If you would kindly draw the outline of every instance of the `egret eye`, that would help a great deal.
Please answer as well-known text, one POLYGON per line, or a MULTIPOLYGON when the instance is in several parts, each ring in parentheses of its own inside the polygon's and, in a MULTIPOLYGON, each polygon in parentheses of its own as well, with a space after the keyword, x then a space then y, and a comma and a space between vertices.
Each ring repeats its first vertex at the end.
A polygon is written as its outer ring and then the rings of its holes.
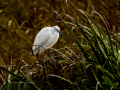
POLYGON ((65 38, 65 37, 60 31, 58 26, 54 26, 54 29, 59 33, 65 38), (58 28, 58 29, 57 30, 57 28, 58 28))

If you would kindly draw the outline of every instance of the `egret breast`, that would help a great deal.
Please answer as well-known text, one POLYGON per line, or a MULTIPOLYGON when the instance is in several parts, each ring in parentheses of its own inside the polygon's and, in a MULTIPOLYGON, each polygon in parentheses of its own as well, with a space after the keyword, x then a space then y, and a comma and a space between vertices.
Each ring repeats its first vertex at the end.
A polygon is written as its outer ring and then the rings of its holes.
POLYGON ((48 40, 46 44, 45 45, 46 48, 50 48, 57 42, 59 37, 59 33, 55 33, 51 35, 48 40))

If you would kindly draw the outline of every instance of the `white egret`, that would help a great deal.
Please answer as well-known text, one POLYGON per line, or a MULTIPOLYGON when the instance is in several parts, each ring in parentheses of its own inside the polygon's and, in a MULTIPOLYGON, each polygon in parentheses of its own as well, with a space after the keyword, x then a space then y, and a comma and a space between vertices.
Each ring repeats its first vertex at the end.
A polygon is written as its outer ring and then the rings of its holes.
POLYGON ((60 28, 58 26, 55 26, 51 27, 46 27, 42 29, 41 30, 36 36, 35 41, 34 39, 34 43, 32 49, 32 54, 37 56, 38 61, 39 60, 38 55, 39 54, 48 49, 49 48, 51 48, 57 41, 59 37, 59 32, 64 38, 64 35, 60 32, 60 28))

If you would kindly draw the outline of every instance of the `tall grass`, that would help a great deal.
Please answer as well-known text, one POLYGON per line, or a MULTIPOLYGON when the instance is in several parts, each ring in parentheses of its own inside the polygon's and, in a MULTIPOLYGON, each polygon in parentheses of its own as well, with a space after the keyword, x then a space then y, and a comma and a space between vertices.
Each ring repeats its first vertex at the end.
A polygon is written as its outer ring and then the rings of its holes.
MULTIPOLYGON (((55 49, 51 48, 51 50, 49 58, 45 56, 42 64, 36 63, 34 65, 30 65, 26 64, 22 58, 21 58, 17 68, 14 67, 11 58, 11 65, 10 70, 6 67, 3 61, 1 59, 1 66, 3 67, 0 67, 1 71, 0 77, 3 83, 1 87, 2 90, 10 89, 8 90, 17 89, 34 89, 41 90, 39 89, 46 90, 78 90, 88 90, 92 89, 99 90, 103 89, 106 90, 120 89, 119 83, 120 81, 120 65, 119 67, 120 59, 120 53, 118 53, 119 47, 120 49, 120 44, 116 34, 112 31, 106 19, 99 14, 99 13, 94 11, 94 14, 101 19, 104 24, 104 28, 100 26, 97 22, 96 18, 93 19, 89 14, 90 10, 90 0, 88 5, 87 12, 84 11, 76 7, 68 0, 66 0, 67 8, 69 10, 68 4, 69 4, 73 7, 74 11, 75 14, 76 12, 76 17, 73 17, 71 12, 68 10, 69 12, 68 13, 60 14, 56 11, 54 11, 58 17, 56 18, 61 21, 71 37, 72 40, 74 40, 73 44, 59 49, 55 49), (64 17, 68 18, 64 20, 63 16, 64 17)), ((67 38, 64 40, 68 41, 71 40, 67 38)))
MULTIPOLYGON (((83 84, 83 88, 87 88, 106 89, 119 89, 120 87, 118 86, 120 78, 119 62, 118 58, 119 54, 118 51, 120 47, 120 43, 116 37, 116 36, 112 31, 109 26, 108 22, 98 13, 94 11, 94 13, 98 15, 102 20, 105 26, 105 30, 102 30, 98 25, 96 21, 97 20, 94 20, 87 14, 89 11, 88 9, 86 14, 86 12, 82 11, 84 10, 78 9, 68 0, 67 0, 72 6, 75 10, 75 12, 79 18, 85 20, 85 22, 82 22, 84 27, 81 27, 81 24, 73 17, 68 14, 63 14, 73 22, 68 22, 71 23, 72 23, 73 26, 80 35, 81 36, 83 36, 84 42, 86 42, 89 44, 84 44, 84 48, 82 45, 80 41, 75 34, 75 32, 74 34, 70 28, 69 28, 70 26, 67 21, 65 21, 61 18, 63 17, 55 11, 55 12, 61 20, 64 25, 68 31, 72 36, 74 40, 83 54, 82 56, 82 53, 80 57, 83 58, 82 63, 77 64, 77 68, 82 76, 79 77, 82 77, 83 75, 83 79, 86 79, 83 84), (81 17, 81 13, 84 17, 84 18, 81 17), (82 74, 84 71, 84 75, 82 74), (80 67, 82 66, 83 68, 80 67), (85 27, 87 28, 84 28, 85 27)), ((79 82, 82 82, 82 78, 81 81, 79 82)))

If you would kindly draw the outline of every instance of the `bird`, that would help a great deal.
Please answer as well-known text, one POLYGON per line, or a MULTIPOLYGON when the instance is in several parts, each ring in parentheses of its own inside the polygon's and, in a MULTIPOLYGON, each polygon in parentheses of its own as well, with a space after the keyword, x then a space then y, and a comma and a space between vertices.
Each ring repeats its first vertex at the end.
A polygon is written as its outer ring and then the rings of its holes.
POLYGON ((46 27, 42 28, 36 36, 34 42, 33 46, 31 52, 32 50, 32 54, 37 56, 38 61, 39 61, 38 54, 39 54, 48 49, 49 48, 50 48, 57 42, 59 38, 59 34, 61 34, 65 39, 65 37, 60 31, 60 30, 59 26, 55 26, 51 27, 46 27))

